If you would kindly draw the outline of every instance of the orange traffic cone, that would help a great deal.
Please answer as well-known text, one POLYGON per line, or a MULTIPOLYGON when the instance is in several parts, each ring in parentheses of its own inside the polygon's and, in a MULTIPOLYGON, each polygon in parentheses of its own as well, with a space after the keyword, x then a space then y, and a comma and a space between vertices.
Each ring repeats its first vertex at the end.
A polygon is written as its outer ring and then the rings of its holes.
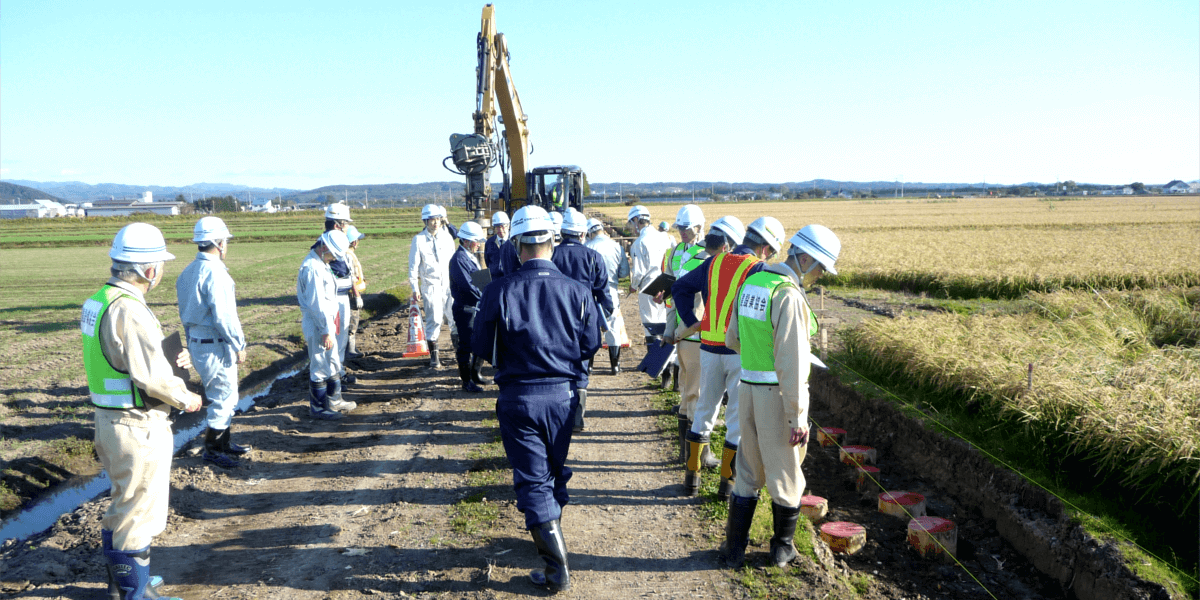
POLYGON ((406 358, 425 357, 429 356, 429 348, 423 325, 423 320, 418 306, 415 301, 410 303, 410 321, 407 347, 406 351, 402 356, 406 358))

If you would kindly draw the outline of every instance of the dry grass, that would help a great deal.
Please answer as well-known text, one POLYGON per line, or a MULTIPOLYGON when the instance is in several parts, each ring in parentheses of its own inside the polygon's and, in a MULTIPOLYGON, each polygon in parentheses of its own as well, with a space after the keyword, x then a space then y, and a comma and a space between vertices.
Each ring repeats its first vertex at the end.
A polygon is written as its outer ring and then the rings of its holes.
MULTIPOLYGON (((896 200, 703 204, 708 221, 729 213, 747 223, 762 215, 776 216, 790 232, 812 222, 830 226, 843 240, 843 252, 838 264, 841 275, 828 284, 901 290, 943 297, 970 298, 980 297, 1015 298, 1029 291, 1100 288, 1132 289, 1153 287, 1200 285, 1200 198, 1145 197, 1128 199, 964 199, 952 201, 896 200)), ((679 205, 649 205, 655 220, 672 218, 679 205)), ((598 209, 620 222, 628 211, 624 206, 598 209)))
POLYGON ((938 315, 867 322, 847 335, 847 350, 856 361, 874 371, 897 373, 919 387, 980 402, 1001 420, 1017 419, 1032 428, 1067 441, 1067 450, 1092 460, 1104 470, 1147 494, 1160 495, 1169 505, 1184 506, 1194 497, 1200 483, 1200 351, 1194 346, 1200 331, 1200 289, 1123 293, 1061 292, 1029 295, 1011 315, 938 315), (1034 364, 1033 387, 1027 388, 1027 367, 1034 364))

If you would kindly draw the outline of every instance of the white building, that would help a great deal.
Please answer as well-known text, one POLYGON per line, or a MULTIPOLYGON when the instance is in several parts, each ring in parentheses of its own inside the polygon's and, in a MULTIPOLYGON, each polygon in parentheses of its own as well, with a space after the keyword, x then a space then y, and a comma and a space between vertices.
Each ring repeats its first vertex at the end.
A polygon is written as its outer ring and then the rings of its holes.
POLYGON ((143 192, 143 197, 142 202, 147 203, 153 203, 153 193, 150 191, 143 192))
POLYGON ((1162 193, 1170 193, 1174 194, 1191 193, 1193 189, 1188 184, 1180 180, 1173 180, 1162 188, 1162 193))
POLYGON ((66 207, 55 201, 44 199, 39 199, 30 204, 16 204, 0 205, 0 218, 9 219, 32 218, 49 218, 66 216, 67 212, 66 207))
POLYGON ((139 213, 150 213, 164 215, 179 215, 182 203, 174 202, 166 202, 152 203, 120 201, 116 202, 96 202, 93 206, 84 208, 87 217, 127 216, 139 213))

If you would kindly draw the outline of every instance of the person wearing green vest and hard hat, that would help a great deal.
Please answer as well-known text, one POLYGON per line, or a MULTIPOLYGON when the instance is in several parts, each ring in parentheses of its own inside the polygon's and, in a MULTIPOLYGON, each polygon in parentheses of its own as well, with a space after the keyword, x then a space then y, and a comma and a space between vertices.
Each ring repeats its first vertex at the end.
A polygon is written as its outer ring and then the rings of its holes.
POLYGON ((174 446, 170 415, 172 407, 195 413, 202 405, 200 396, 187 390, 185 381, 174 375, 170 360, 182 368, 191 368, 190 354, 185 350, 176 357, 166 357, 162 345, 164 337, 159 322, 146 303, 145 295, 162 281, 165 261, 174 260, 159 229, 145 223, 133 223, 122 228, 112 240, 110 279, 83 304, 81 327, 84 364, 91 401, 95 409, 95 450, 111 481, 111 502, 101 522, 102 551, 108 560, 109 596, 127 598, 160 597, 158 589, 162 579, 149 575, 150 546, 154 537, 166 528, 170 487, 170 467, 174 446))
POLYGON ((741 431, 735 483, 730 499, 725 541, 719 555, 727 567, 741 567, 760 488, 766 487, 772 499, 774 534, 770 541, 771 564, 782 568, 797 556, 793 543, 805 481, 801 468, 809 435, 808 412, 809 408, 808 379, 810 364, 825 367, 811 352, 809 338, 818 331, 817 321, 802 289, 813 284, 823 273, 836 274, 835 264, 842 248, 839 238, 825 226, 809 224, 792 237, 786 261, 771 265, 746 279, 738 294, 735 318, 731 320, 725 340, 727 346, 740 353, 742 366, 738 415, 741 431))
MULTIPOLYGON (((683 330, 682 320, 678 317, 673 300, 668 297, 665 301, 668 310, 663 342, 677 345, 677 362, 674 380, 680 392, 680 403, 677 413, 680 449, 679 461, 686 463, 688 447, 686 434, 690 427, 699 393, 700 383, 700 341, 699 332, 687 338, 677 340, 675 336, 676 328, 683 330)), ((675 224, 682 241, 664 256, 663 272, 672 274, 678 279, 700 265, 707 256, 704 245, 698 243, 705 224, 705 218, 700 207, 691 204, 681 207, 676 216, 675 224)), ((705 445, 704 465, 710 468, 717 466, 719 462, 705 445)))

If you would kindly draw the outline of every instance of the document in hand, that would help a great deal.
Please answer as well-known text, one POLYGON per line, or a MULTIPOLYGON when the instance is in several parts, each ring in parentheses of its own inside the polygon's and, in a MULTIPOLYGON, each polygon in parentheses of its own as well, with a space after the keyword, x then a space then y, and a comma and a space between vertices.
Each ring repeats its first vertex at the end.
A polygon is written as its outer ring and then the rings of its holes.
POLYGON ((471 273, 472 283, 477 287, 482 289, 492 280, 490 272, 490 269, 481 269, 471 273))
POLYGON ((639 293, 655 296, 660 292, 664 292, 664 298, 671 298, 671 287, 676 280, 674 276, 666 273, 662 273, 639 293))
POLYGON ((657 377, 661 375, 663 371, 676 355, 676 345, 664 345, 652 344, 647 347, 647 353, 645 357, 638 366, 637 370, 645 373, 653 377, 657 377))

